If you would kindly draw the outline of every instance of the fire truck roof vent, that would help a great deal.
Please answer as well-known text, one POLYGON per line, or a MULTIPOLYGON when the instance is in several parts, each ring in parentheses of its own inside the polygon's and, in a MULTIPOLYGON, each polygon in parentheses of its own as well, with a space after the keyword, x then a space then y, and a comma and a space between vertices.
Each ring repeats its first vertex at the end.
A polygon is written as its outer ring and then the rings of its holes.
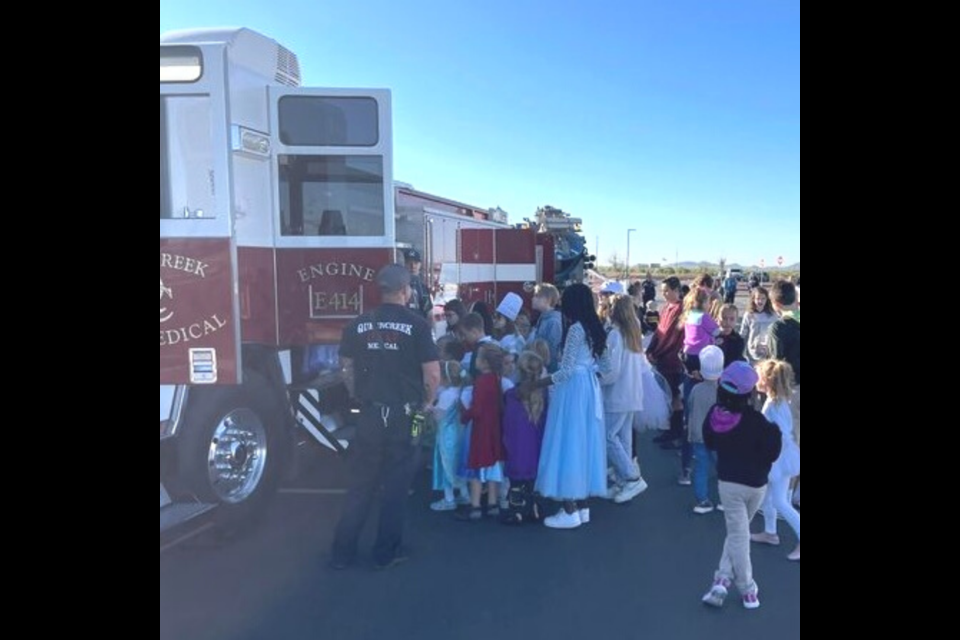
POLYGON ((300 65, 297 56, 291 51, 270 38, 250 29, 244 28, 213 28, 171 32, 162 34, 160 38, 161 44, 224 44, 228 46, 229 56, 232 62, 251 70, 260 76, 285 86, 298 87, 301 81, 300 65))
POLYGON ((275 80, 282 85, 293 87, 299 87, 301 83, 301 77, 299 61, 297 55, 281 45, 277 45, 277 60, 275 80))

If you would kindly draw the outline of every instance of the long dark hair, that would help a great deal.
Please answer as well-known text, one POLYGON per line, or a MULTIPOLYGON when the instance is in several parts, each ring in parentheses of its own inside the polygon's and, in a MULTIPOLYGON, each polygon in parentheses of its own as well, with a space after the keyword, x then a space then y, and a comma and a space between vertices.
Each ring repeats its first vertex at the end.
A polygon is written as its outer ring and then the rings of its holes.
POLYGON ((607 335, 596 309, 593 292, 586 285, 576 284, 569 287, 564 291, 562 299, 562 312, 570 323, 566 328, 564 334, 564 344, 568 335, 570 326, 579 323, 583 326, 589 343, 595 356, 599 359, 605 353, 607 346, 607 335))
POLYGON ((735 414, 744 414, 750 407, 751 395, 737 395, 727 390, 721 385, 718 390, 718 394, 717 405, 728 412, 735 414))
POLYGON ((761 286, 756 288, 752 291, 750 304, 748 312, 750 313, 775 315, 775 311, 772 303, 772 299, 769 291, 761 286), (762 295, 766 297, 766 303, 763 309, 757 307, 756 300, 756 295, 762 295))
POLYGON ((454 299, 448 302, 447 302, 444 308, 445 311, 455 313, 460 320, 469 313, 464 303, 459 299, 454 299))

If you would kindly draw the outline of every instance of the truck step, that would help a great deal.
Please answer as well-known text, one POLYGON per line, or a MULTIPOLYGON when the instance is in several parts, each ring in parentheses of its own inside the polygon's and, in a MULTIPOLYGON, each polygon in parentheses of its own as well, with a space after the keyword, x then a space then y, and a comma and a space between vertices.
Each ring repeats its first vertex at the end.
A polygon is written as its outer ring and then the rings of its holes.
POLYGON ((213 510, 216 505, 199 503, 172 503, 160 510, 160 533, 162 534, 180 525, 184 524, 201 516, 213 510))
POLYGON ((332 450, 337 453, 344 453, 347 449, 354 434, 352 429, 342 427, 333 416, 324 415, 322 411, 321 397, 322 391, 317 389, 290 390, 292 403, 296 413, 296 420, 300 427, 307 431, 314 440, 324 447, 332 450))

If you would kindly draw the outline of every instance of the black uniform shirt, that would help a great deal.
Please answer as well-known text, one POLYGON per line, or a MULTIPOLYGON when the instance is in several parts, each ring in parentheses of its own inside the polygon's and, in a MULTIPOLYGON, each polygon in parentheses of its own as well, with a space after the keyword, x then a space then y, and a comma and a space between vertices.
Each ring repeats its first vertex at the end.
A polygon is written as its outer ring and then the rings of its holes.
POLYGON ((433 303, 431 297, 427 291, 427 288, 421 276, 411 276, 411 286, 412 294, 408 305, 411 310, 426 318, 428 318, 432 312, 433 303))
POLYGON ((653 280, 648 279, 642 283, 643 291, 643 295, 642 299, 645 304, 651 301, 655 301, 657 297, 657 287, 653 280))
POLYGON ((374 312, 365 314, 348 324, 344 331, 340 356, 354 361, 356 396, 362 402, 399 406, 407 403, 422 404, 425 398, 422 364, 439 361, 439 354, 432 337, 432 332, 425 319, 398 305, 384 305, 374 312))

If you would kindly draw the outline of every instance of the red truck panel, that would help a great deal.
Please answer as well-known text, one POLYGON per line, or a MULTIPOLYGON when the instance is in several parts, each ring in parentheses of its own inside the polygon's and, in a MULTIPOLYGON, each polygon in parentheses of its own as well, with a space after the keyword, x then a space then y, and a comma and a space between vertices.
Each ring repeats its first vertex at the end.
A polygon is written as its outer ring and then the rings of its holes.
POLYGON ((233 279, 231 263, 231 245, 228 239, 206 240, 160 239, 160 384, 235 384, 239 382, 238 345, 233 314, 233 279))

